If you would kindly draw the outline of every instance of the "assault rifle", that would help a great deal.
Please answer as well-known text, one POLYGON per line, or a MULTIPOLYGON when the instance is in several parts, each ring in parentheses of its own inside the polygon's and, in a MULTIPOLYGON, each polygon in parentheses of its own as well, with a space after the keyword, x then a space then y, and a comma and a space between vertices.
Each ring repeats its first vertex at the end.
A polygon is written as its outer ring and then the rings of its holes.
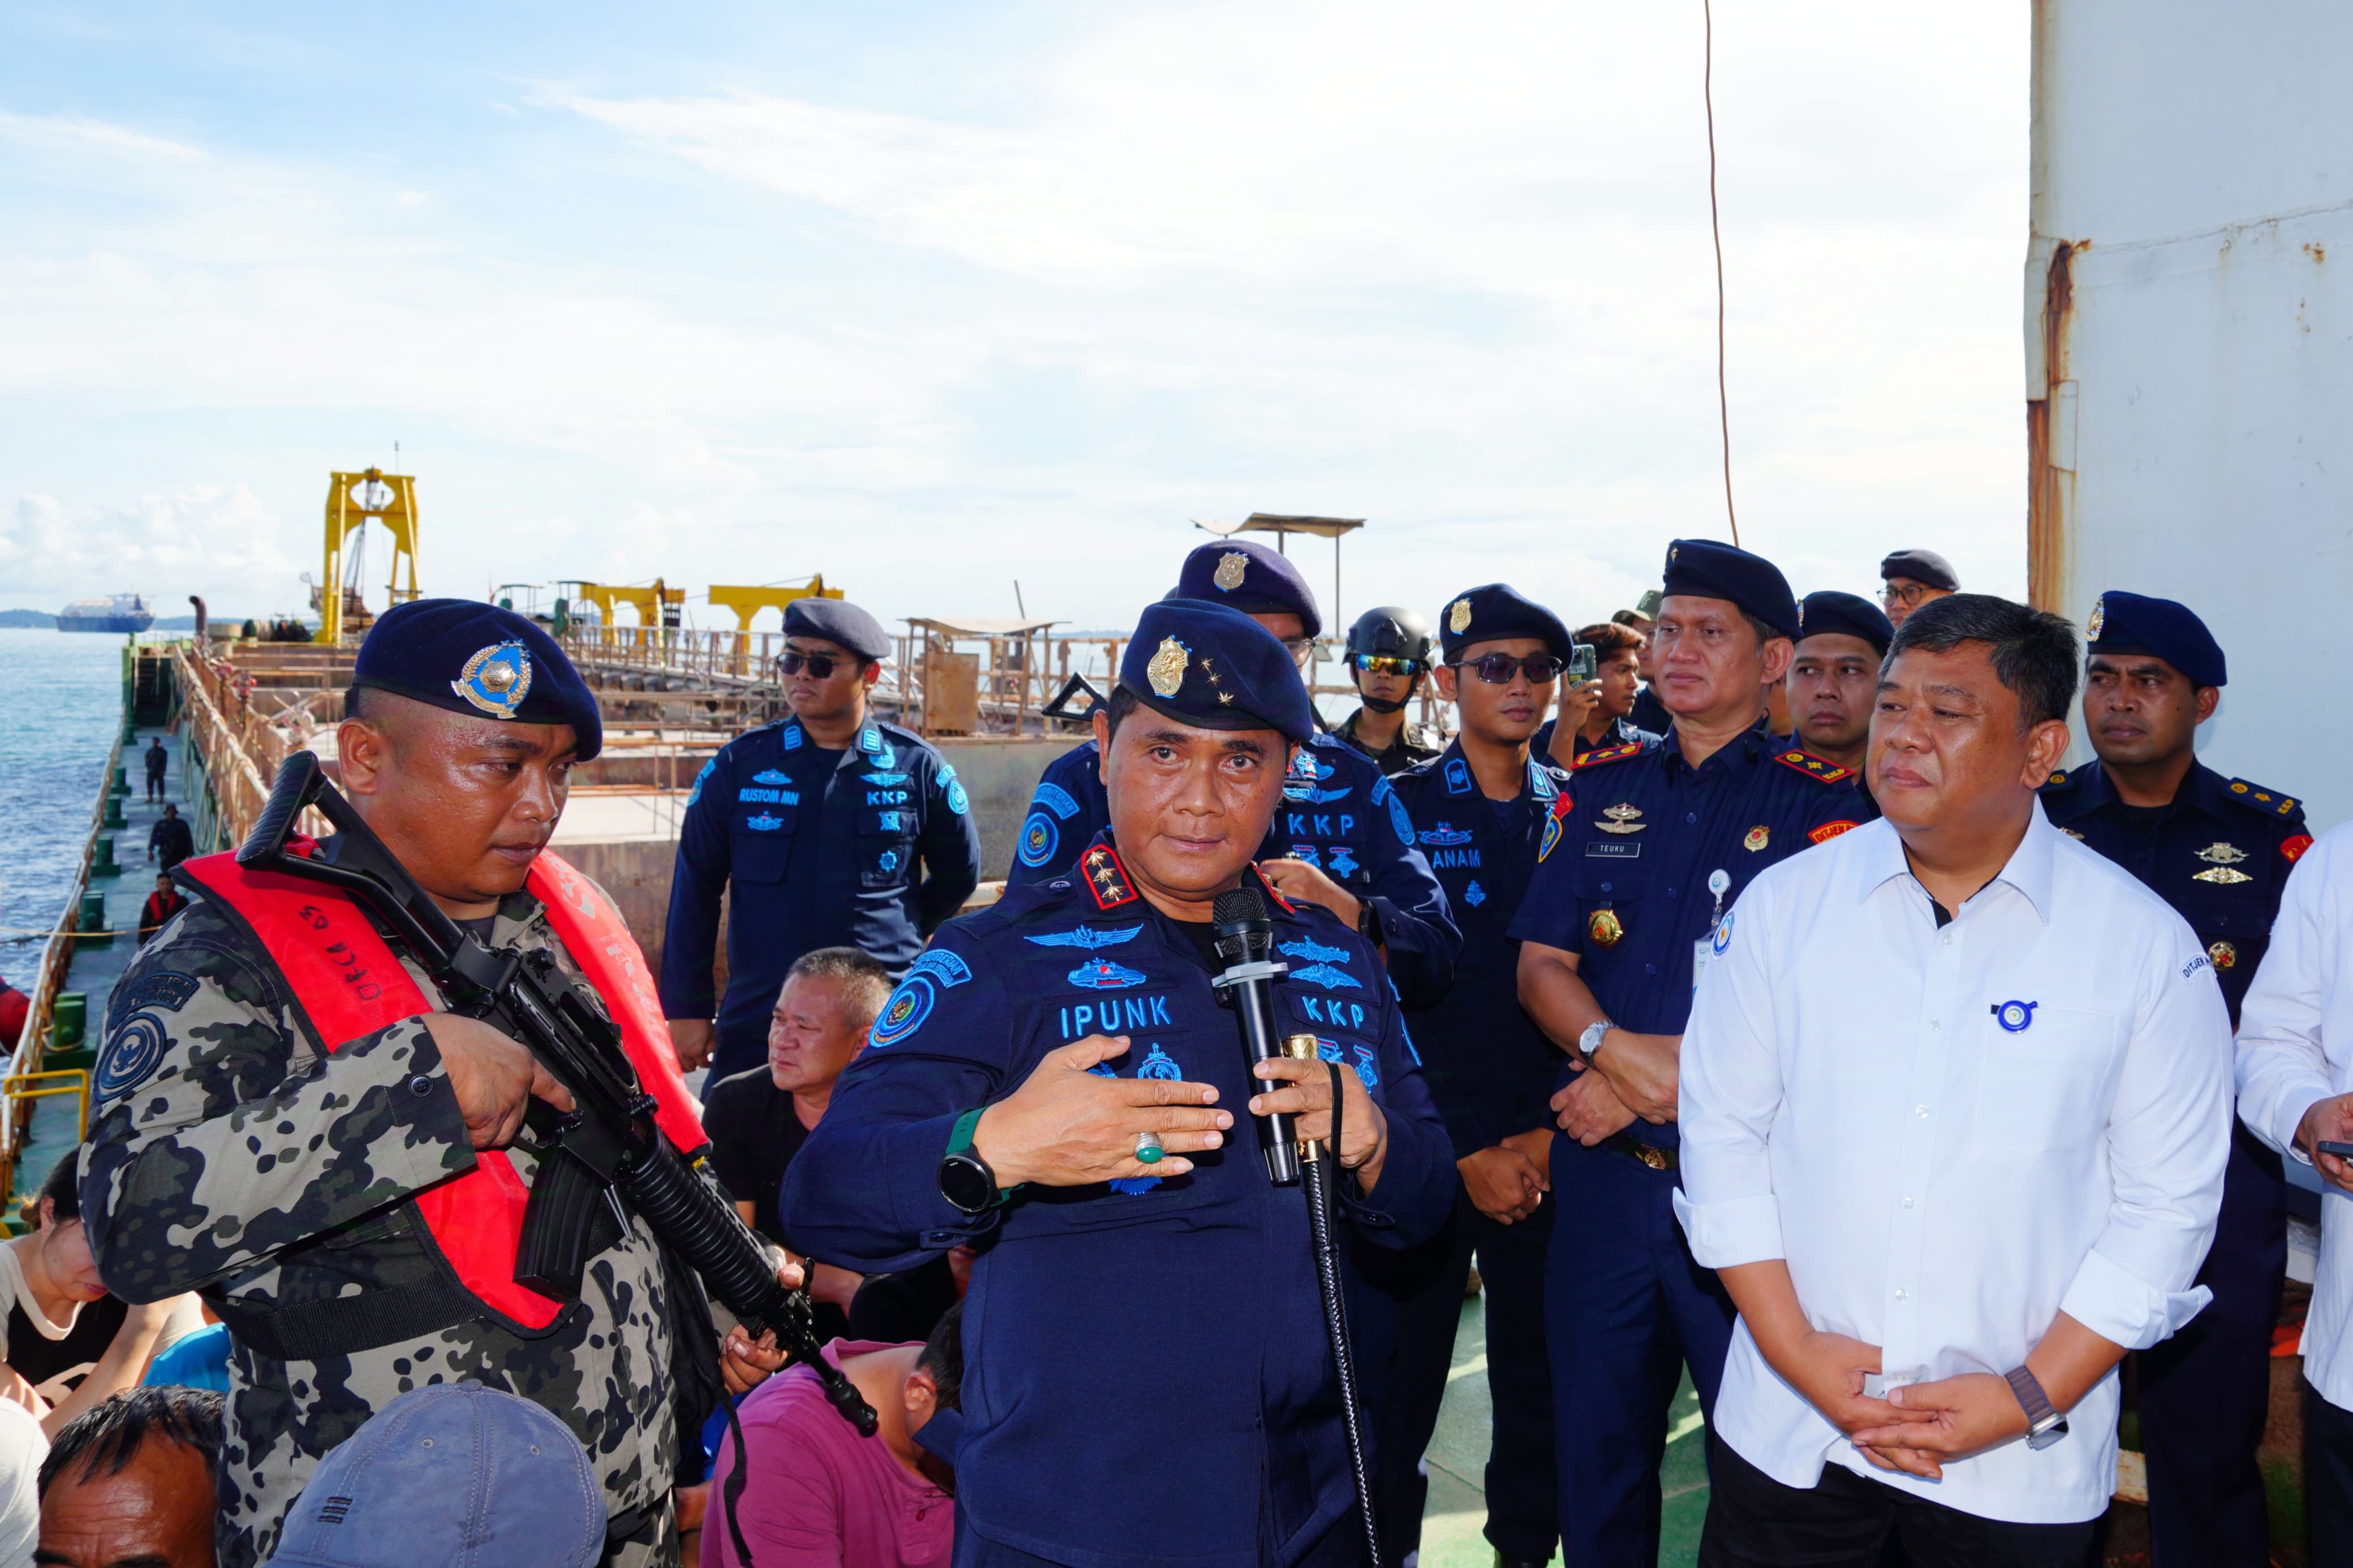
POLYGON ((303 750, 282 763, 260 817, 235 858, 238 865, 328 884, 352 896, 424 966, 457 1014, 483 1020, 525 1047, 572 1096, 577 1108, 568 1114, 535 1100, 526 1119, 539 1163, 523 1218, 514 1279, 552 1300, 577 1300, 587 1262, 622 1235, 624 1204, 691 1266, 754 1337, 772 1329, 782 1350, 814 1371, 831 1404, 866 1436, 875 1433, 878 1416, 845 1375, 819 1354, 807 1293, 781 1285, 770 1252, 718 1190, 700 1161, 691 1166, 655 1122, 656 1100, 641 1087, 617 1029, 546 951, 494 952, 456 924, 426 893, 324 775, 314 754, 303 750), (307 806, 319 809, 338 834, 333 860, 289 853, 286 840, 307 806))

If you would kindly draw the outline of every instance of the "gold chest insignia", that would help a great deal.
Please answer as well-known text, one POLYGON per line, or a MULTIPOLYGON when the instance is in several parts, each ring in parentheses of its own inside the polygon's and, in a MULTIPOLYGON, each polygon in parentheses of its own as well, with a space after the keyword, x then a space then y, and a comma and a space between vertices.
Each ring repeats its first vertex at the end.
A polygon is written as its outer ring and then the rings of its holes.
POLYGON ((1222 555, 1215 570, 1212 581, 1219 590, 1229 593, 1241 586, 1244 582, 1249 558, 1246 552, 1232 551, 1222 555))
POLYGON ((1647 825, 1633 820, 1644 815, 1641 810, 1629 805, 1622 804, 1603 809, 1602 816, 1609 820, 1595 823, 1601 832, 1615 835, 1630 835, 1641 832, 1647 825))
POLYGON ((2234 944, 2227 941, 2217 941, 2209 946, 2207 952, 2211 964, 2217 971, 2227 970, 2234 967, 2237 961, 2237 951, 2234 944))
POLYGON ((1472 616, 1472 607, 1467 596, 1453 602, 1449 610, 1449 630, 1457 637, 1468 631, 1472 616))
POLYGON ((2207 883, 2220 885, 2235 885, 2252 882, 2253 879, 2249 875, 2226 867, 2216 867, 2193 875, 2193 879, 2207 883))
POLYGON ((2235 865, 2249 858, 2247 853, 2226 842, 2219 842, 2195 852, 2199 858, 2215 865, 2235 865))
POLYGON ((1592 911, 1588 918, 1588 931, 1589 940, 1603 949, 1614 947, 1624 936, 1624 929, 1621 922, 1612 910, 1605 908, 1592 911))
POLYGON ((1181 689, 1190 651, 1172 636, 1166 637, 1147 664, 1147 678, 1154 693, 1164 699, 1174 699, 1181 689))
POLYGON ((1769 828, 1762 824, 1751 828, 1743 839, 1744 848, 1753 852, 1760 852, 1767 848, 1769 843, 1769 828))

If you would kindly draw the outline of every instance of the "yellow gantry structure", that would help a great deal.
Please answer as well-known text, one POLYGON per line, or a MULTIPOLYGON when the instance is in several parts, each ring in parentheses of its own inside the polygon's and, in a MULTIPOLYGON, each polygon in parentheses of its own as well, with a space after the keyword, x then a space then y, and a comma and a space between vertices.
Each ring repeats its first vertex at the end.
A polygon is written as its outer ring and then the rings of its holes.
POLYGON ((390 604, 396 605, 420 597, 417 572, 417 519, 413 476, 388 474, 374 467, 360 472, 333 471, 325 507, 324 562, 320 588, 321 627, 312 640, 328 646, 341 642, 343 633, 346 552, 351 534, 372 520, 383 523, 391 535, 394 551, 390 575, 390 604))
POLYGON ((749 631, 754 616, 761 609, 773 607, 781 611, 792 601, 811 597, 840 599, 844 596, 842 589, 827 589, 821 573, 804 584, 790 586, 765 585, 761 586, 712 585, 708 593, 709 602, 715 607, 725 607, 736 615, 738 631, 749 631))

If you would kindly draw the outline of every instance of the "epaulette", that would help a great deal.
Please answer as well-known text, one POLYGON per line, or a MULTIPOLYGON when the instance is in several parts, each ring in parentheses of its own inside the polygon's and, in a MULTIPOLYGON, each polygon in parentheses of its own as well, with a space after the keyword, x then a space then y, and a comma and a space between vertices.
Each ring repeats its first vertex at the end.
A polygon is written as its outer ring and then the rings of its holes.
POLYGON ((1621 761, 1644 754, 1649 748, 1642 742, 1636 742, 1592 750, 1577 758, 1571 765, 1572 771, 1621 761))
MULTIPOLYGON (((2064 794, 2077 787, 2084 769, 2080 768, 2071 773, 2067 771, 2054 771, 2037 792, 2043 795, 2058 795, 2064 794)), ((2099 765, 2095 763, 2084 764, 2085 768, 2099 765)))
POLYGON ((1082 855, 1078 868, 1083 884, 1099 910, 1107 910, 1135 901, 1139 897, 1118 856, 1108 844, 1096 843, 1082 855))
POLYGON ((2303 805, 2299 800, 2263 788, 2244 780, 2231 779, 2226 785, 2227 792, 2237 802, 2274 818, 2293 822, 2304 821, 2303 805))
POLYGON ((1789 768, 1826 784, 1834 784, 1856 777, 1855 771, 1831 763, 1801 750, 1793 749, 1777 754, 1774 760, 1789 768))

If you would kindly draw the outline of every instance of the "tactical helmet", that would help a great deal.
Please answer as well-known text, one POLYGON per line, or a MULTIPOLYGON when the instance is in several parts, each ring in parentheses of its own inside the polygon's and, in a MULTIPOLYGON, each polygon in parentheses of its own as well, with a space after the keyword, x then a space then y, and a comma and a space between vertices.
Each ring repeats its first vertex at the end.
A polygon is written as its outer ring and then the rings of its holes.
POLYGON ((1409 608, 1386 605, 1366 611, 1352 623, 1345 640, 1345 655, 1352 658, 1360 654, 1382 655, 1410 659, 1426 671, 1431 660, 1433 640, 1426 619, 1409 608))

